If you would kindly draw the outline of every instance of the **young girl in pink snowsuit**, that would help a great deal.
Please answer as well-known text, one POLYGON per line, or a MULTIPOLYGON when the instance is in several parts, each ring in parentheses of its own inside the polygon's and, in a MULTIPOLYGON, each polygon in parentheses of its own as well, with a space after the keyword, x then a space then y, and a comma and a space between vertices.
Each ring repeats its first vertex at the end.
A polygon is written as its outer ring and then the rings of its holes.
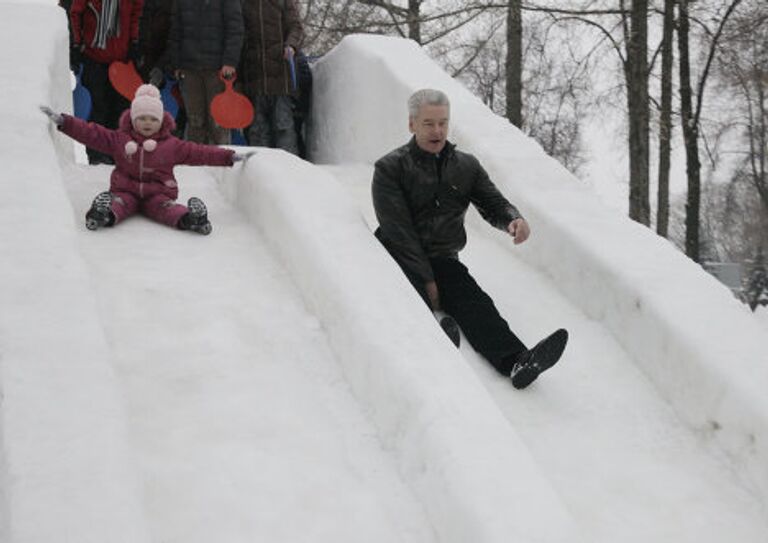
POLYGON ((204 203, 199 198, 191 197, 187 206, 176 203, 178 188, 172 169, 177 165, 232 166, 234 162, 247 158, 252 153, 240 154, 228 149, 180 140, 171 134, 176 125, 170 114, 164 112, 158 89, 151 85, 142 85, 136 92, 131 108, 123 113, 117 130, 111 130, 94 123, 88 123, 67 114, 58 114, 44 106, 40 108, 58 127, 60 131, 91 148, 114 157, 115 167, 111 175, 109 191, 98 194, 86 216, 86 227, 92 231, 104 226, 112 226, 138 212, 158 222, 207 235, 212 229, 204 203))

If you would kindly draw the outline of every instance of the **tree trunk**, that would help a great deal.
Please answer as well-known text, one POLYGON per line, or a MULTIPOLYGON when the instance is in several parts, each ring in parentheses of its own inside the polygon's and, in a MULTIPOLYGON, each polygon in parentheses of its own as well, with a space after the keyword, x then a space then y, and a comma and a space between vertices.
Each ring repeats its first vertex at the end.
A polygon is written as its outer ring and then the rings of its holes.
POLYGON ((686 208, 686 255, 698 263, 700 259, 700 238, 699 234, 701 186, 700 175, 700 161, 698 151, 698 126, 694 114, 690 69, 689 46, 689 29, 688 0, 679 0, 678 47, 679 51, 681 110, 681 119, 686 155, 686 167, 688 183, 688 190, 686 208))
POLYGON ((669 186, 671 158, 671 146, 672 124, 671 120, 672 100, 672 79, 675 0, 665 0, 661 62, 661 102, 659 134, 659 159, 657 209, 657 233, 665 239, 668 235, 669 207, 669 186))
POLYGON ((408 15, 407 19, 409 34, 409 38, 422 45, 421 36, 420 7, 422 0, 408 0, 408 15))
POLYGON ((629 116, 629 152, 630 174, 629 213, 630 218, 647 226, 650 225, 649 176, 649 106, 647 40, 647 20, 648 4, 647 0, 632 0, 630 21, 631 25, 628 42, 627 63, 626 73, 629 116))
POLYGON ((522 61, 522 7, 521 0, 509 0, 507 11, 507 47, 506 70, 506 116, 513 125, 522 128, 522 72, 523 68, 522 61))

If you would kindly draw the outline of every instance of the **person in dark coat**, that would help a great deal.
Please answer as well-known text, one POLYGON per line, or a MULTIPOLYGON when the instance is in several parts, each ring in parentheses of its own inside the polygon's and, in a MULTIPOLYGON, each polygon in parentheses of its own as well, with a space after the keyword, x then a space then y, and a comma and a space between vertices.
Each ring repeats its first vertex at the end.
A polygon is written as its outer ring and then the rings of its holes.
MULTIPOLYGON (((90 120, 111 129, 117 128, 120 115, 130 104, 110 84, 108 74, 109 65, 115 61, 137 60, 140 54, 138 45, 139 31, 139 20, 143 6, 143 0, 71 0, 69 8, 69 17, 71 32, 71 49, 70 62, 73 67, 83 63, 82 83, 90 93, 92 101, 92 108, 90 120)), ((89 164, 113 163, 110 157, 91 148, 87 148, 89 164)))
POLYGON ((245 27, 245 41, 242 58, 242 70, 245 93, 254 105, 255 113, 254 122, 247 132, 250 145, 281 148, 294 154, 299 154, 296 128, 294 122, 295 97, 298 90, 298 68, 294 61, 294 74, 291 70, 291 63, 300 47, 304 37, 303 27, 295 0, 242 0, 245 27))
POLYGON ((210 104, 214 96, 225 90, 219 74, 228 78, 234 76, 239 62, 243 43, 243 20, 240 0, 174 0, 169 43, 170 62, 180 83, 187 118, 186 139, 201 143, 228 144, 230 140, 230 132, 216 124, 210 113, 210 104))
POLYGON ((440 322, 443 328, 458 346, 458 326, 475 349, 488 360, 499 373, 510 377, 515 388, 524 388, 559 360, 567 342, 567 330, 559 329, 529 350, 512 331, 488 295, 479 287, 457 255, 467 242, 464 221, 469 204, 473 204, 488 223, 512 236, 516 245, 525 242, 530 233, 529 225, 518 210, 501 194, 477 159, 472 155, 459 151, 447 140, 450 111, 449 98, 439 90, 422 89, 409 98, 409 128, 414 137, 408 143, 376 161, 372 187, 373 202, 379 225, 375 235, 395 260, 431 310, 443 310, 449 315, 440 322))
POLYGON ((171 24, 173 0, 145 0, 139 26, 139 41, 141 53, 141 59, 138 66, 142 79, 158 87, 162 85, 165 73, 170 71, 170 63, 168 47, 171 24))
MULTIPOLYGON (((170 60, 169 43, 173 4, 174 0, 145 0, 139 28, 139 42, 142 56, 138 66, 139 73, 144 81, 162 89, 168 83, 167 78, 174 75, 170 60)), ((177 137, 183 137, 186 129, 186 113, 179 88, 174 86, 172 93, 178 107, 175 117, 176 127, 173 132, 177 137)))

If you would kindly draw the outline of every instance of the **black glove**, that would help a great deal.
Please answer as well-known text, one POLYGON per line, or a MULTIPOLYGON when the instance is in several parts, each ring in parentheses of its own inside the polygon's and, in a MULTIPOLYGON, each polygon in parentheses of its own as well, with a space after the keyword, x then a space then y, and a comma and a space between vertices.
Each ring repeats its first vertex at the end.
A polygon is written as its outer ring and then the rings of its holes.
POLYGON ((83 61, 83 57, 82 46, 74 44, 70 48, 70 68, 73 72, 77 73, 79 70, 79 68, 83 61))
POLYGON ((138 42, 132 42, 129 47, 128 54, 128 60, 133 61, 135 66, 139 67, 142 54, 141 49, 138 42))

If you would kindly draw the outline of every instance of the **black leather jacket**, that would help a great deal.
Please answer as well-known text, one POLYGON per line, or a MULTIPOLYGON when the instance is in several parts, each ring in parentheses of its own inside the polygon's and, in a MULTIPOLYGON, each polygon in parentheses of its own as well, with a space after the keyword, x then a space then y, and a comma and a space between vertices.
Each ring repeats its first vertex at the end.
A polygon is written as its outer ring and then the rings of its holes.
POLYGON ((464 220, 469 203, 473 203, 484 219, 495 227, 505 230, 511 221, 521 217, 519 211, 501 194, 477 159, 473 155, 456 150, 454 144, 448 143, 438 157, 423 151, 412 138, 409 143, 391 152, 376 162, 372 186, 374 208, 379 222, 378 236, 408 271, 426 282, 434 280, 429 257, 456 257, 466 243, 464 220))

